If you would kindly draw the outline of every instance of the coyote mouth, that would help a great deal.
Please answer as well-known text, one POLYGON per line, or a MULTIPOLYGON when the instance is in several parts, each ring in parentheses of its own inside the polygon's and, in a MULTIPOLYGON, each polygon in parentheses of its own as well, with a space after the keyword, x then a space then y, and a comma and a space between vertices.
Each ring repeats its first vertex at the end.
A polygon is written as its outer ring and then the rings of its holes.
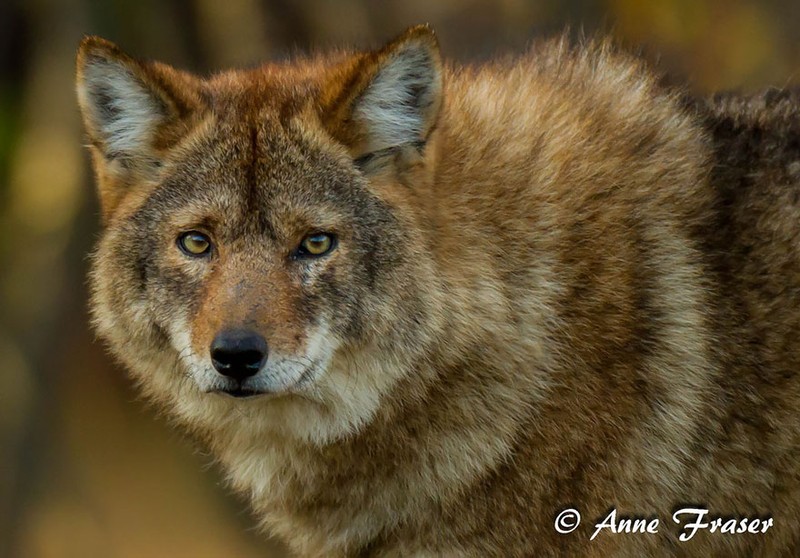
MULTIPOLYGON (((301 371, 293 373, 298 376, 288 382, 280 383, 273 381, 254 382, 254 385, 249 382, 233 381, 228 380, 228 384, 222 383, 205 390, 206 393, 229 397, 236 399, 252 399, 258 397, 278 397, 291 394, 298 395, 307 389, 309 385, 313 383, 319 375, 320 371, 318 362, 313 362, 301 371)), ((288 371, 278 370, 287 375, 288 371)), ((277 376, 282 375, 278 372, 277 376)))
POLYGON ((217 389, 210 392, 213 393, 240 399, 252 398, 263 395, 267 395, 269 392, 238 387, 233 389, 217 389))

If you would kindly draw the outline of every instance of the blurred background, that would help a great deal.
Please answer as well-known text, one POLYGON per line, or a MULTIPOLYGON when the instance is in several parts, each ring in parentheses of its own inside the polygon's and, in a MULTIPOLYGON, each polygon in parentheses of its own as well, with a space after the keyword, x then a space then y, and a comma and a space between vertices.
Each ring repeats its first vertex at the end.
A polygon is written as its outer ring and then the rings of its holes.
POLYGON ((201 73, 344 43, 364 46, 377 45, 413 23, 429 22, 437 30, 446 57, 476 61, 498 53, 522 50, 531 38, 556 33, 568 25, 574 33, 611 32, 627 46, 641 51, 664 71, 687 80, 698 94, 720 89, 752 90, 768 85, 785 86, 800 81, 800 3, 796 0, 659 0, 645 3, 639 0, 386 0, 0 0, 0 557, 48 558, 139 557, 265 557, 286 555, 279 545, 259 536, 245 503, 228 495, 209 456, 196 449, 135 395, 122 370, 108 357, 87 326, 85 274, 88 254, 98 233, 98 213, 73 90, 74 54, 83 34, 98 34, 116 42, 134 56, 155 58, 201 73))

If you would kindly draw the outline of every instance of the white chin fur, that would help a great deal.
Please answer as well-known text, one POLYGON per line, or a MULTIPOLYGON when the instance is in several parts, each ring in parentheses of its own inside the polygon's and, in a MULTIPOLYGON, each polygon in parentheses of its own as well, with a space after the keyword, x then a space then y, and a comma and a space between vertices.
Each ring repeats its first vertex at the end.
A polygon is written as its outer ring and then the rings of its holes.
POLYGON ((236 399, 209 392, 227 387, 228 380, 215 371, 209 358, 197 356, 192 348, 190 331, 184 319, 173 320, 169 333, 174 347, 178 354, 181 366, 192 381, 174 385, 179 392, 171 398, 175 405, 174 411, 183 421, 200 427, 214 438, 236 440, 240 443, 254 442, 254 438, 272 434, 323 445, 357 430, 373 417, 380 403, 381 396, 404 374, 404 365, 386 360, 386 355, 368 349, 354 353, 340 349, 338 340, 331 335, 328 323, 322 320, 309 337, 304 356, 271 355, 261 372, 243 384, 244 388, 267 392, 272 396, 236 399))

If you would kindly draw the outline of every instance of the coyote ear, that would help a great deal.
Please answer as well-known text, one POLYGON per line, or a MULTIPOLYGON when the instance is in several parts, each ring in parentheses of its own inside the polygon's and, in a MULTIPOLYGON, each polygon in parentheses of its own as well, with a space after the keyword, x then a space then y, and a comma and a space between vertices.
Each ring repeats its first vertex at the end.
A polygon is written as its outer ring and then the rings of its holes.
POLYGON ((437 40, 429 26, 417 26, 410 29, 381 49, 357 58, 336 74, 328 88, 329 103, 323 103, 326 123, 335 138, 347 145, 356 158, 382 150, 408 145, 421 145, 426 141, 436 122, 441 104, 442 90, 441 59, 437 40))
POLYGON ((163 64, 138 62, 122 52, 112 43, 98 37, 86 37, 80 45, 77 60, 77 87, 78 99, 87 133, 96 152, 107 161, 119 160, 124 167, 141 169, 157 164, 160 151, 168 147, 185 131, 187 118, 199 105, 198 89, 192 78, 163 64))

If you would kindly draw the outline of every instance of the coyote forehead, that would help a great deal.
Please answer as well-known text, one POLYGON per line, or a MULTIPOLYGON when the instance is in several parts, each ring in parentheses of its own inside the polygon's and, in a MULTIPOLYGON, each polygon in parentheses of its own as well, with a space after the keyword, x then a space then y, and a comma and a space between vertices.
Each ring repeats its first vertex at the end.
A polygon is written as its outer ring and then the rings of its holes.
POLYGON ((78 93, 97 179, 105 228, 92 262, 92 311, 97 329, 149 396, 203 438, 223 465, 233 487, 249 496, 263 524, 303 555, 546 555, 587 553, 653 555, 680 548, 676 533, 640 538, 562 536, 553 529, 553 518, 570 506, 599 519, 612 504, 636 514, 666 513, 680 502, 707 502, 715 513, 785 514, 767 538, 730 539, 698 536, 688 554, 780 554, 800 541, 798 375, 800 245, 797 162, 800 158, 799 96, 790 92, 698 103, 662 86, 644 63, 601 42, 572 47, 564 40, 539 43, 525 56, 475 67, 443 66, 433 32, 418 26, 375 51, 339 53, 200 78, 159 63, 136 61, 102 39, 86 38, 78 54, 78 93))

